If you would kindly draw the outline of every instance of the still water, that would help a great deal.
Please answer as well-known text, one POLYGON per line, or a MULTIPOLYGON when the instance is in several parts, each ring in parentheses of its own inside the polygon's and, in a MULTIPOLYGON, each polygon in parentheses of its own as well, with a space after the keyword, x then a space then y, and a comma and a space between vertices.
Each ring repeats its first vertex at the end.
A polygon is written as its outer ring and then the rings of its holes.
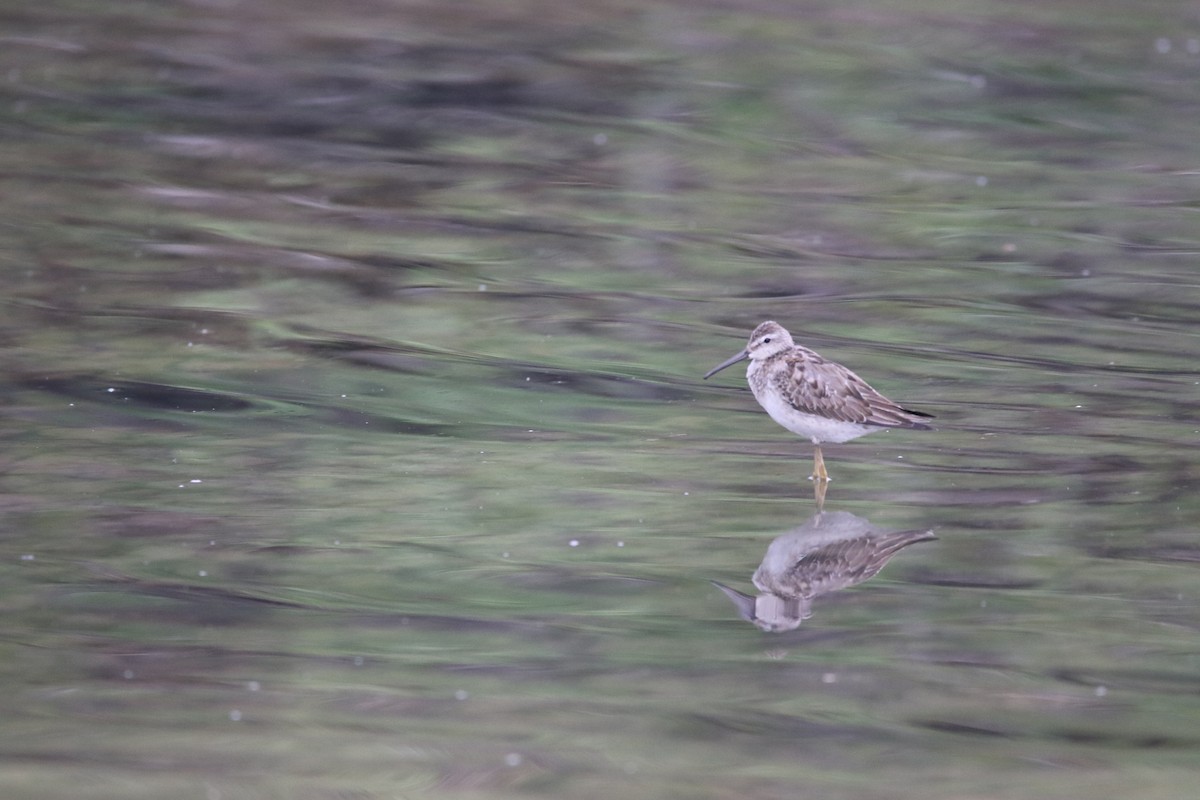
POLYGON ((1187 3, 667 3, 236 2, 57 3, 0 9, 0 206, 0 604, 0 793, 5 798, 973 798, 1184 798, 1200 778, 1200 578, 1198 431, 1200 15, 1187 3), (936 416, 936 431, 890 431, 825 449, 832 484, 820 515, 808 477, 812 447, 770 422, 734 369, 700 380, 765 318, 779 320, 803 343, 850 366, 891 398, 936 416))

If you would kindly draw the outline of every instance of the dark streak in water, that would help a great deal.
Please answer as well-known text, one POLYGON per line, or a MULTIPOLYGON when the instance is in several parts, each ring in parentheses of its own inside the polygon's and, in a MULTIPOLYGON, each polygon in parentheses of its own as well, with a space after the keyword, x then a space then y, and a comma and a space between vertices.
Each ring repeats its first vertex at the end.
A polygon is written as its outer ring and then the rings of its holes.
POLYGON ((186 412, 226 412, 245 411, 256 407, 253 402, 239 397, 221 393, 160 383, 106 378, 88 375, 29 375, 18 379, 18 383, 28 388, 83 400, 111 405, 122 404, 152 409, 186 412))

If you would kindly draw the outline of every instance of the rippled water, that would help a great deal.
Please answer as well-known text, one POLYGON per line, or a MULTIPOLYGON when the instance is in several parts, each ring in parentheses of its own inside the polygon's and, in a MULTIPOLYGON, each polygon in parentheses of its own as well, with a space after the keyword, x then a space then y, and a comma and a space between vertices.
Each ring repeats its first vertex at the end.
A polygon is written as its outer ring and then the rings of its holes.
POLYGON ((4 797, 233 797, 1176 798, 1189 795, 1200 772, 1200 545, 1197 540, 1197 106, 1200 102, 1200 19, 1187 4, 692 4, 360 3, 332 6, 282 3, 12 4, 1 13, 4 46, 0 335, 0 602, 3 608, 0 780, 4 797), (733 370, 699 381, 768 317, 902 403, 937 415, 935 432, 893 431, 825 449, 833 479, 823 515, 815 515, 809 445, 774 425, 733 370), (743 621, 771 566, 799 628, 770 634, 743 621), (893 552, 878 578, 852 555, 900 530, 923 541, 893 552), (788 571, 791 558, 863 580, 788 571))

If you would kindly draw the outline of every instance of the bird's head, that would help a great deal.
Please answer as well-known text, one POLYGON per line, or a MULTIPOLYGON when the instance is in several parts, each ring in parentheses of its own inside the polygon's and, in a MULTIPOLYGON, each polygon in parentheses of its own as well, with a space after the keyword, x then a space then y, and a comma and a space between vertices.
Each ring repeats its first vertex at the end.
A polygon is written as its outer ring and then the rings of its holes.
POLYGON ((760 360, 765 359, 794 346, 793 339, 787 330, 774 321, 766 321, 757 326, 751 335, 746 348, 746 353, 751 360, 760 360))

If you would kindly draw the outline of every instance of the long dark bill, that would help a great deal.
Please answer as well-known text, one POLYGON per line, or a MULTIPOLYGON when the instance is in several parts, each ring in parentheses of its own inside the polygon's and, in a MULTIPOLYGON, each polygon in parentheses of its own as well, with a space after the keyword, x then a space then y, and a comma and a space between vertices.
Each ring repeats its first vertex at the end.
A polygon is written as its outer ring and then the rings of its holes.
POLYGON ((750 622, 754 622, 756 618, 756 596, 746 594, 714 581, 709 582, 723 592, 727 598, 733 602, 738 611, 739 616, 743 619, 750 622))
POLYGON ((718 372, 749 357, 747 349, 742 351, 708 371, 702 378, 707 379, 718 372))

